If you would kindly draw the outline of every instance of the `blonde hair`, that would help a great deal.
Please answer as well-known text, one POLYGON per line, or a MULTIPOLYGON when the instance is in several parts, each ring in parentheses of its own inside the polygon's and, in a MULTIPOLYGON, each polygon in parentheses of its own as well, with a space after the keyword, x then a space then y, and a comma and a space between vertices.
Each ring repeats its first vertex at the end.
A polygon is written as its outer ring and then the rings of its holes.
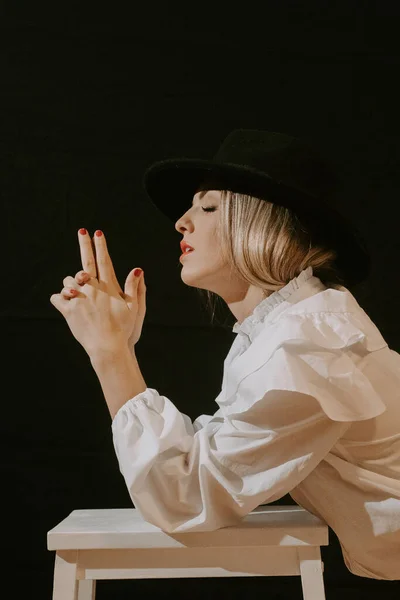
MULTIPOLYGON (((337 253, 333 248, 312 242, 312 236, 305 223, 291 209, 248 195, 222 190, 219 208, 218 236, 220 241, 222 258, 230 268, 246 282, 263 290, 265 297, 282 288, 309 266, 313 267, 313 274, 317 277, 328 287, 335 287, 345 285, 344 278, 335 264, 337 253)), ((196 288, 211 314, 211 322, 214 322, 215 312, 221 298, 212 291, 196 288)))

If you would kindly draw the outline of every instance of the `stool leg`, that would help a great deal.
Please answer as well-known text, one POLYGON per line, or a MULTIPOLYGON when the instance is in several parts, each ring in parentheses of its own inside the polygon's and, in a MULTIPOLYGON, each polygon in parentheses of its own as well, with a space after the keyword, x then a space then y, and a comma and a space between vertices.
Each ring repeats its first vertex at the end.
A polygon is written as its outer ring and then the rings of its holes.
POLYGON ((320 547, 316 546, 304 546, 297 549, 299 559, 303 596, 304 600, 325 600, 325 595, 323 575, 323 567, 321 559, 320 547))
POLYGON ((53 600, 77 600, 78 583, 76 577, 78 552, 74 550, 70 551, 56 551, 53 586, 53 600))
POLYGON ((96 580, 79 580, 78 596, 77 600, 95 600, 96 590, 96 580))

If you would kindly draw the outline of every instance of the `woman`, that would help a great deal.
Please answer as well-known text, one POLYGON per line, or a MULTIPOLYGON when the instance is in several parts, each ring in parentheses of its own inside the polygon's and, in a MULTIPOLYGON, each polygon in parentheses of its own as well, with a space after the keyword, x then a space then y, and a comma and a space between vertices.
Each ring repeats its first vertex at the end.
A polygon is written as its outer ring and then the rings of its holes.
MULTIPOLYGON (((237 320, 233 330, 237 335, 224 362, 223 380, 215 415, 201 415, 193 422, 155 389, 146 387, 133 353, 144 319, 144 286, 128 276, 124 295, 118 287, 120 298, 136 314, 122 343, 121 327, 103 327, 110 315, 124 324, 129 315, 103 303, 95 294, 114 284, 113 277, 94 272, 63 280, 76 290, 87 290, 87 300, 72 299, 66 287, 52 302, 63 313, 76 338, 88 351, 110 408, 114 446, 121 470, 134 505, 146 520, 168 532, 205 531, 233 525, 259 505, 275 501, 289 493, 297 503, 323 519, 337 534, 347 567, 353 574, 376 579, 400 579, 400 355, 392 350, 347 288, 367 277, 370 267, 369 253, 355 228, 334 207, 335 178, 328 168, 301 140, 282 134, 240 129, 229 134, 212 161, 170 160, 154 164, 145 174, 144 186, 153 203, 173 221, 184 242, 194 249, 181 257, 181 281, 206 293, 210 301, 222 297, 237 320), (133 358, 115 351, 112 370, 94 349, 106 337, 111 341, 107 348, 130 342, 133 358), (104 318, 89 324, 89 299, 104 318)), ((96 241, 97 258, 107 251, 96 241)))

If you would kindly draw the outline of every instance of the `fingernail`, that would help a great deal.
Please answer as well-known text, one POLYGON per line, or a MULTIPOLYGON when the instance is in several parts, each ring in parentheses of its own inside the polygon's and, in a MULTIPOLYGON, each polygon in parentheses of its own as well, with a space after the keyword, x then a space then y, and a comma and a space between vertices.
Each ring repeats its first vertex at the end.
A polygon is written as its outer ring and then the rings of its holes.
POLYGON ((135 277, 139 277, 143 271, 141 270, 143 269, 138 268, 134 270, 134 275, 135 277))
POLYGON ((102 231, 100 230, 96 230, 95 235, 99 237, 103 235, 102 231))
POLYGON ((87 234, 87 230, 85 228, 81 228, 79 231, 79 232, 81 235, 85 235, 87 234))

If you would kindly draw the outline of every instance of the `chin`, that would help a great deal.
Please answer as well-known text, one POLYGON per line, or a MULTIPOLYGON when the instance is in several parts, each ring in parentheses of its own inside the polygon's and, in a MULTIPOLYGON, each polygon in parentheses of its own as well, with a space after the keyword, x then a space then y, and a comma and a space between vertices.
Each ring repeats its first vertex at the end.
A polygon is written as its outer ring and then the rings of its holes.
POLYGON ((181 274, 181 280, 187 285, 197 287, 198 282, 198 278, 194 275, 195 276, 191 276, 189 275, 184 273, 184 269, 182 269, 181 274))
POLYGON ((201 273, 198 269, 194 269, 191 271, 190 267, 188 268, 184 265, 181 270, 181 279, 186 285, 195 287, 202 288, 201 283, 204 282, 205 276, 207 274, 201 273))

